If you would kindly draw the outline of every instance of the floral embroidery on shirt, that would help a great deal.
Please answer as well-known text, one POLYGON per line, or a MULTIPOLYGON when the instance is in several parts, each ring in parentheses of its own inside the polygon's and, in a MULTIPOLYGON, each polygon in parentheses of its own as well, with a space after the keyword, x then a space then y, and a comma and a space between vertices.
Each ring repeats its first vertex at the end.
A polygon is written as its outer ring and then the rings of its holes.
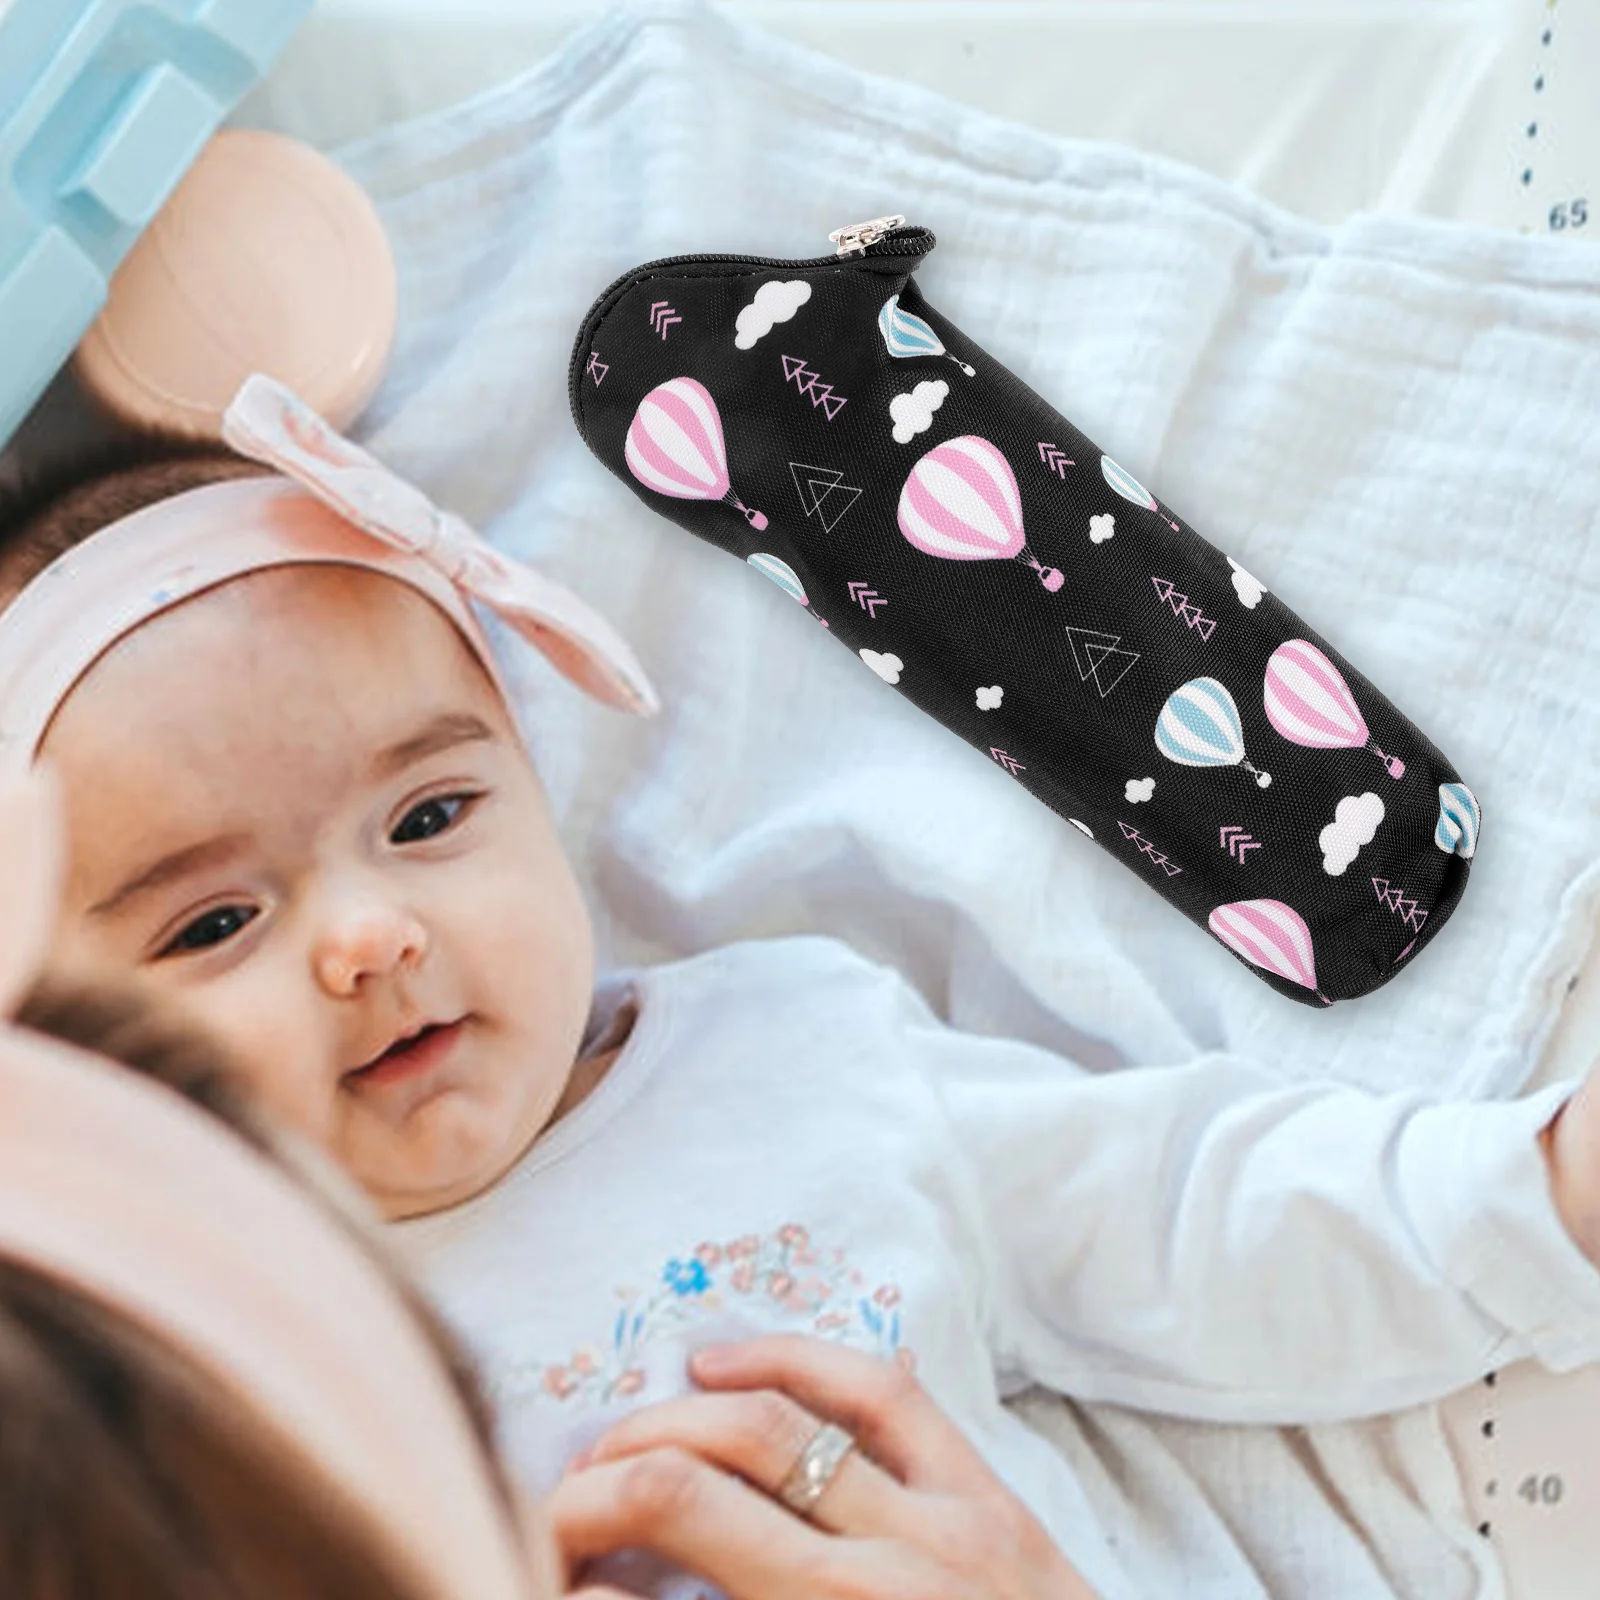
POLYGON ((804 1226, 790 1222, 766 1237, 749 1233, 724 1243, 704 1242, 686 1256, 669 1258, 652 1286, 618 1290, 622 1301, 607 1343, 583 1347, 563 1364, 521 1363, 497 1387, 525 1387, 512 1378, 533 1378, 542 1394, 558 1402, 580 1401, 595 1404, 638 1396, 649 1380, 638 1360, 645 1346, 710 1314, 738 1308, 741 1301, 774 1304, 803 1322, 803 1332, 849 1344, 913 1366, 913 1354, 901 1344, 900 1290, 894 1283, 869 1284, 863 1274, 850 1266, 842 1249, 819 1249, 804 1226))

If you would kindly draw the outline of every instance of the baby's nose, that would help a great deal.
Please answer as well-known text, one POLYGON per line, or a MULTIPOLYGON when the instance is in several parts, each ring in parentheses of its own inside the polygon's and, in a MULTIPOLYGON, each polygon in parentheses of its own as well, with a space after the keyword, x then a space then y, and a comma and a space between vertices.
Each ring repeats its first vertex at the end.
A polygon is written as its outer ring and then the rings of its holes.
POLYGON ((399 969, 418 965, 427 949, 426 931, 420 921, 401 907, 366 902, 342 908, 330 917, 314 955, 317 979, 328 993, 341 997, 357 993, 363 980, 388 975, 399 969))

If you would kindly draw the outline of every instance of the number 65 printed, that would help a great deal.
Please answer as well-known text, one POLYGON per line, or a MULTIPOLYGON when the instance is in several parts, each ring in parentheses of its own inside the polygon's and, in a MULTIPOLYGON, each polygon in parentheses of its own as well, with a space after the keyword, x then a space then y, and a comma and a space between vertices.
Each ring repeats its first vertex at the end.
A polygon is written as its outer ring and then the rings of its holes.
POLYGON ((1561 202, 1552 206, 1549 213, 1548 226, 1550 231, 1560 231, 1567 228, 1579 228, 1584 226, 1588 219, 1587 200, 1583 197, 1577 197, 1568 202, 1561 202))

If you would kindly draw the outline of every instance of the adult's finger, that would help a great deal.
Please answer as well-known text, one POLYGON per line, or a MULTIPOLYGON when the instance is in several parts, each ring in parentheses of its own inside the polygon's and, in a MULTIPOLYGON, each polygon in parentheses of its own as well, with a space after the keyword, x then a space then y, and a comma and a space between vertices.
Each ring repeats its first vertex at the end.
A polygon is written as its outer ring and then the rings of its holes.
MULTIPOLYGON (((763 1495, 685 1451, 662 1449, 624 1460, 600 1463, 567 1476, 546 1501, 546 1513, 571 1572, 600 1557, 628 1548, 642 1548, 668 1560, 721 1589, 732 1600, 827 1600, 834 1595, 894 1595, 907 1592, 906 1574, 897 1571, 909 1553, 904 1546, 871 1540, 844 1540, 822 1532, 790 1514, 763 1495)), ((926 1585, 915 1592, 937 1597, 942 1591, 926 1585)))
POLYGON ((718 1392, 769 1388, 783 1391, 818 1416, 847 1429, 874 1460, 910 1488, 952 1494, 970 1494, 995 1482, 982 1458, 903 1366, 834 1343, 798 1335, 776 1335, 739 1344, 707 1347, 692 1357, 691 1373, 703 1388, 718 1392))
MULTIPOLYGON (((739 1476, 770 1497, 775 1495, 824 1424, 815 1415, 776 1389, 745 1392, 692 1395, 662 1402, 632 1413, 602 1436, 588 1454, 592 1462, 617 1460, 664 1448, 678 1447, 739 1476)), ((853 1536, 912 1537, 920 1531, 917 1506, 906 1489, 856 1449, 845 1458, 809 1515, 822 1528, 853 1536)))

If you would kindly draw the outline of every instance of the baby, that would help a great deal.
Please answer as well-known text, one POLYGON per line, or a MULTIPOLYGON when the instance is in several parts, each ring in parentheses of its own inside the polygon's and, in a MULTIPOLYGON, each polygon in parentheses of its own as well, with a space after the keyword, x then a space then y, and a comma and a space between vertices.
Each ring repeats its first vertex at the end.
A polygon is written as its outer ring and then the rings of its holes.
POLYGON ((16 511, 0 546, 0 768, 46 757, 62 779, 72 854, 53 967, 66 978, 135 974, 160 987, 228 1045, 263 1102, 342 1162, 392 1223, 396 1244, 486 1367, 515 1465, 537 1489, 627 1409, 685 1391, 687 1354, 702 1342, 783 1329, 847 1342, 908 1365, 1105 1597, 1131 1592, 1067 1462, 1001 1404, 1025 1385, 1201 1419, 1284 1423, 1372 1414, 1439 1397, 1525 1355, 1565 1368, 1600 1356, 1600 1089, 1567 1085, 1512 1104, 1432 1105, 1415 1095, 1284 1085, 1256 1064, 1224 1056, 1094 1077, 1037 1046, 949 1030, 902 978, 824 937, 753 941, 597 980, 591 923, 469 598, 486 605, 594 696, 648 714, 653 692, 625 644, 572 595, 495 552, 259 378, 229 413, 229 441, 279 471, 209 455, 125 469, 16 511))

